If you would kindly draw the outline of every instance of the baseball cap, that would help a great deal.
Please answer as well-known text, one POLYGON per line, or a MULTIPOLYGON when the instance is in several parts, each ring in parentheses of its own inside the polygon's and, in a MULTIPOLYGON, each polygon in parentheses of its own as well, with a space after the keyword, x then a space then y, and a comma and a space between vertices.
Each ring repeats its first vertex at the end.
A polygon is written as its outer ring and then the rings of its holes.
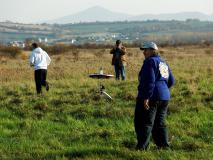
POLYGON ((157 45, 153 42, 146 42, 142 43, 142 45, 140 46, 140 50, 142 50, 150 48, 155 50, 159 50, 158 49, 157 45))

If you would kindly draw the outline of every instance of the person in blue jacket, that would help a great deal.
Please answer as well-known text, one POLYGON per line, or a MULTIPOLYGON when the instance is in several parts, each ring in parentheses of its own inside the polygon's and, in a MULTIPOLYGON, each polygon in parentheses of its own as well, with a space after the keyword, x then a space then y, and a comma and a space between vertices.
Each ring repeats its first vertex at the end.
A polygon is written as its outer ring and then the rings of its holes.
POLYGON ((136 102, 135 115, 134 122, 137 139, 138 143, 137 144, 136 149, 142 150, 146 150, 148 147, 151 135, 154 141, 158 148, 169 148, 168 133, 167 128, 165 124, 165 120, 167 112, 167 108, 170 97, 170 93, 169 89, 174 83, 174 78, 170 69, 167 63, 163 60, 161 58, 157 52, 158 48, 154 42, 144 42, 140 48, 143 52, 145 59, 138 78, 139 78, 138 94, 136 102))

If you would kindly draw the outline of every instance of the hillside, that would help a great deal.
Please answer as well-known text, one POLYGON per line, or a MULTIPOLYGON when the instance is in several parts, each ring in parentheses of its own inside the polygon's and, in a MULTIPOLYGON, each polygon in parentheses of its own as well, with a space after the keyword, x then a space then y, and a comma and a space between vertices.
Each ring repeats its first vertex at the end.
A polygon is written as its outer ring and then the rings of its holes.
POLYGON ((101 22, 89 23, 67 24, 62 25, 40 24, 21 24, 17 23, 5 22, 0 23, 0 43, 6 43, 12 41, 24 41, 27 39, 31 39, 37 41, 41 39, 47 38, 49 44, 62 43, 69 43, 82 44, 86 43, 105 44, 112 44, 115 40, 120 39, 126 43, 130 43, 143 41, 150 40, 155 41, 159 43, 164 43, 177 44, 182 43, 193 44, 197 44, 204 40, 205 41, 213 42, 213 22, 194 20, 190 20, 182 21, 159 21, 155 20, 151 21, 115 22, 101 22))

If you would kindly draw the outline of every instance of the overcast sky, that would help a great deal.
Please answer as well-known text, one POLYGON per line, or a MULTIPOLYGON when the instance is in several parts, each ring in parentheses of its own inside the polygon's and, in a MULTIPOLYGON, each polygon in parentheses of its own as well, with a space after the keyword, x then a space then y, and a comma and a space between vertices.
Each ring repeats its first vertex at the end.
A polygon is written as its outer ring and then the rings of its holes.
POLYGON ((130 14, 134 15, 150 13, 154 14, 165 13, 175 13, 185 11, 196 11, 201 12, 207 14, 213 14, 213 0, 0 0, 0 21, 10 20, 16 22, 21 22, 28 23, 37 22, 45 20, 49 20, 73 14, 93 6, 101 6, 112 11, 121 12, 130 14))

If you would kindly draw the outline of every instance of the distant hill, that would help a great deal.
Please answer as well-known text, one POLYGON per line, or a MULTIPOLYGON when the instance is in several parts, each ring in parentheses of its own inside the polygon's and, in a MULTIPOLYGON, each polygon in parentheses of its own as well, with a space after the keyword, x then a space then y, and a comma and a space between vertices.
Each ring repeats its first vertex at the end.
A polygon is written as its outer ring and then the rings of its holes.
POLYGON ((133 16, 127 14, 115 12, 110 11, 102 7, 96 6, 95 7, 89 8, 81 12, 77 13, 76 14, 63 17, 53 20, 47 21, 47 23, 55 23, 64 24, 69 23, 90 22, 94 22, 98 21, 102 22, 117 21, 123 21, 128 20, 128 19, 133 16))
POLYGON ((181 12, 179 13, 163 14, 146 14, 132 17, 128 20, 155 20, 153 19, 160 20, 178 20, 183 21, 187 19, 198 19, 202 21, 213 21, 213 15, 208 15, 198 12, 181 12))
POLYGON ((198 12, 186 12, 162 14, 148 14, 133 16, 128 14, 116 12, 111 11, 99 6, 95 6, 87 9, 81 12, 71 15, 52 20, 47 21, 44 23, 48 23, 52 24, 54 23, 63 24, 70 23, 89 22, 97 22, 95 21, 104 22, 123 21, 127 20, 129 21, 133 21, 152 20, 179 20, 183 21, 187 19, 198 19, 202 21, 213 21, 213 15, 208 15, 198 12))

